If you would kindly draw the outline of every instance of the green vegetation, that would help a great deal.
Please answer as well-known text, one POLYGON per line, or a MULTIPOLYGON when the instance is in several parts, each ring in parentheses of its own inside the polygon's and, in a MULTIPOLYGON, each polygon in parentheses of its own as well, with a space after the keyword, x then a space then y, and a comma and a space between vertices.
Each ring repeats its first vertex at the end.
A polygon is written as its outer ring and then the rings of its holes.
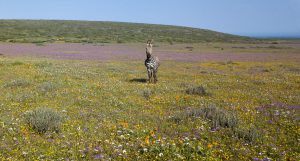
POLYGON ((192 109, 189 109, 185 111, 180 111, 180 113, 176 114, 176 116, 171 119, 177 123, 183 122, 185 120, 193 119, 201 117, 201 118, 206 119, 210 122, 210 125, 211 129, 216 130, 216 129, 221 127, 226 128, 236 128, 234 127, 238 126, 238 120, 236 114, 233 113, 216 107, 211 105, 207 106, 209 107, 204 107, 192 109))
POLYGON ((0 57, 0 160, 91 160, 95 159, 110 160, 130 160, 134 159, 143 160, 258 160, 262 159, 283 160, 299 160, 299 112, 300 96, 299 63, 293 62, 234 62, 217 63, 211 62, 201 63, 177 62, 165 61, 159 72, 159 84, 146 84, 147 75, 143 62, 128 61, 110 62, 51 60, 0 57), (209 90, 209 95, 191 95, 185 92, 188 87, 197 87, 201 85, 209 90))
POLYGON ((202 86, 198 86, 196 87, 192 87, 187 89, 186 92, 188 94, 199 95, 203 96, 208 95, 208 93, 206 89, 202 86))
POLYGON ((39 133, 44 133, 48 131, 57 132, 60 130, 61 118, 61 116, 56 112, 52 110, 54 109, 48 108, 38 108, 33 110, 25 112, 25 120, 28 125, 35 131, 39 133))
POLYGON ((251 42, 255 41, 254 39, 211 31, 209 30, 200 29, 185 27, 162 25, 140 24, 132 23, 110 22, 80 21, 45 20, 0 20, 0 42, 7 42, 35 43, 38 45, 48 42, 60 42, 58 41, 77 43, 115 43, 144 42, 148 39, 153 39, 157 42, 165 42, 170 44, 177 43, 188 43, 211 42, 251 42))

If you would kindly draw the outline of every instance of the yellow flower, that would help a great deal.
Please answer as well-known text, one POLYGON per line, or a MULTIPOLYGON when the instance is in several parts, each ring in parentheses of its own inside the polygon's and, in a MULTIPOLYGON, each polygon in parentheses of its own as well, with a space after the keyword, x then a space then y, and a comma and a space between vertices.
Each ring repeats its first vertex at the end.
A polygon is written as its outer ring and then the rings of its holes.
POLYGON ((180 97, 181 96, 176 95, 178 96, 175 97, 176 101, 179 101, 180 97))
POLYGON ((155 135, 154 131, 151 131, 150 134, 153 138, 155 135))
POLYGON ((182 140, 178 140, 180 141, 178 142, 182 144, 184 142, 182 140))
POLYGON ((140 129, 141 126, 138 124, 134 126, 136 127, 134 128, 140 129))

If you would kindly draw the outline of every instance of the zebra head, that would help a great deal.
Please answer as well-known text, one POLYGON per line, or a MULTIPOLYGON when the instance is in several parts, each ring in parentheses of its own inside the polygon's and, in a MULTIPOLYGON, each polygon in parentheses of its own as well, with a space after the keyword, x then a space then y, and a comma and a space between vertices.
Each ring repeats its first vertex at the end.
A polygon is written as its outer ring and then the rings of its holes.
POLYGON ((146 49, 146 53, 147 57, 151 57, 152 52, 153 40, 148 40, 147 42, 146 49))

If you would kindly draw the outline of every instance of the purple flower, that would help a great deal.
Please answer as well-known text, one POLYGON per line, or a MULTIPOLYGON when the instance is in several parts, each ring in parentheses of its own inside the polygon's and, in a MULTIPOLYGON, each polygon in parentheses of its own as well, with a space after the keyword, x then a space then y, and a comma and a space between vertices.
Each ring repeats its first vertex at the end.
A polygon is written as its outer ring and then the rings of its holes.
POLYGON ((95 152, 101 152, 102 150, 103 149, 99 146, 96 146, 94 149, 95 152))
POLYGON ((268 123, 271 124, 274 122, 270 119, 269 121, 268 119, 268 123))
POLYGON ((95 157, 93 158, 98 160, 103 158, 103 155, 99 154, 98 154, 94 156, 95 157))
POLYGON ((254 159, 253 157, 253 161, 260 161, 260 159, 255 157, 254 159))
POLYGON ((269 158, 264 158, 263 161, 271 161, 271 159, 269 158))

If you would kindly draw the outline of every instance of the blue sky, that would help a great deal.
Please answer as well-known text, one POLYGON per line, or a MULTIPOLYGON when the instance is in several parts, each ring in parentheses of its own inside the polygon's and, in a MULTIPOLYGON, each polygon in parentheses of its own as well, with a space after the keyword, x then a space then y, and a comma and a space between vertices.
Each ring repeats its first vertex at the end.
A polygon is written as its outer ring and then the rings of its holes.
POLYGON ((133 22, 178 25, 209 29, 222 32, 250 36, 287 36, 300 37, 300 0, 151 0, 147 1, 139 0, 0 0, 0 19, 59 19, 82 20, 112 21, 133 22))

